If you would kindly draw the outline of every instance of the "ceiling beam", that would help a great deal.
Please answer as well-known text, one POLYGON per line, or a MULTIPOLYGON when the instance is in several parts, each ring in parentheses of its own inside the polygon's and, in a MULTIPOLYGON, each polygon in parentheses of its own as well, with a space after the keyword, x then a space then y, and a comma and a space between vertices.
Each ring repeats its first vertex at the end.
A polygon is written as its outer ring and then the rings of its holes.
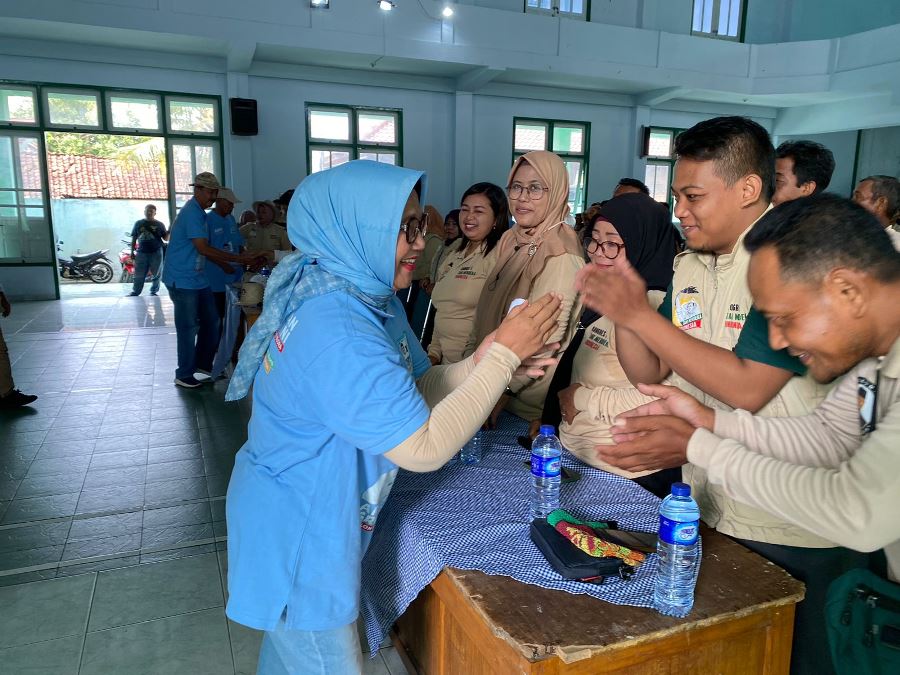
POLYGON ((466 92, 473 92, 477 91, 507 70, 503 68, 479 67, 468 71, 459 76, 456 80, 456 90, 466 92))
POLYGON ((637 105, 652 107, 676 98, 682 97, 690 92, 690 89, 683 87, 667 87, 644 92, 636 97, 636 101, 637 105))
POLYGON ((226 56, 228 72, 247 73, 252 65, 257 47, 257 43, 250 41, 234 41, 228 43, 228 51, 226 56))

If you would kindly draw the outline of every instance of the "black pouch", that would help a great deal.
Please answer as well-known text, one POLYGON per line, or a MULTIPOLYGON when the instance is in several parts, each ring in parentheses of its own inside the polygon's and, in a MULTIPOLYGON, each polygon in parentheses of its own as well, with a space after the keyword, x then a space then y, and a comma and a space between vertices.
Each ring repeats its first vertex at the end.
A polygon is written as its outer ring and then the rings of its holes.
MULTIPOLYGON (((533 520, 530 527, 530 538, 555 570, 566 579, 595 583, 600 583, 607 577, 617 577, 627 581, 634 573, 634 568, 617 557, 593 557, 579 549, 542 518, 533 520)), ((602 533, 597 534, 602 537, 602 533)))

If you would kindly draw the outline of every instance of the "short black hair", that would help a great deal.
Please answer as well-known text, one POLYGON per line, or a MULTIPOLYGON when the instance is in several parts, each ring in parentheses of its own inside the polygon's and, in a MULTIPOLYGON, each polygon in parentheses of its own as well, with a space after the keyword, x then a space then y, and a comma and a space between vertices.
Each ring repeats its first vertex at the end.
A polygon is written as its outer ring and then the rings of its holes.
POLYGON ((883 196, 886 200, 886 210, 890 223, 894 224, 900 221, 900 182, 896 177, 887 175, 872 175, 861 180, 860 184, 867 181, 871 181, 871 190, 874 201, 883 196))
POLYGON ((800 187, 809 182, 815 182, 817 188, 813 194, 824 191, 830 183, 835 167, 835 162, 833 154, 828 148, 819 143, 807 140, 793 140, 781 143, 776 150, 776 159, 792 158, 794 165, 793 172, 796 178, 796 187, 800 187))
POLYGON ((623 177, 618 182, 617 186, 626 186, 636 188, 641 192, 646 195, 650 195, 649 189, 647 185, 641 181, 635 178, 623 177))
MULTIPOLYGON (((506 193, 501 187, 489 182, 478 182, 469 187, 463 194, 460 200, 461 205, 468 196, 479 194, 484 195, 489 202, 494 215, 494 223, 485 240, 485 254, 489 253, 497 244, 504 233, 509 229, 510 221, 509 203, 506 193)), ((458 250, 462 251, 469 241, 467 237, 465 242, 461 242, 458 250)))
POLYGON ((744 245, 751 254, 766 246, 772 246, 778 255, 782 277, 812 283, 818 282, 834 268, 843 267, 863 272, 884 283, 892 283, 900 280, 900 253, 894 247, 890 237, 875 216, 861 206, 848 199, 829 193, 822 193, 782 203, 764 215, 745 236, 744 245))
POLYGON ((697 161, 714 161, 716 173, 729 187, 746 175, 755 174, 761 178, 763 199, 770 201, 775 189, 774 174, 774 149, 769 134, 762 126, 746 117, 730 116, 709 119, 699 123, 678 135, 675 140, 675 150, 677 157, 697 161))
POLYGON ((289 189, 282 193, 278 198, 273 200, 274 203, 286 206, 288 206, 293 196, 295 189, 289 189))

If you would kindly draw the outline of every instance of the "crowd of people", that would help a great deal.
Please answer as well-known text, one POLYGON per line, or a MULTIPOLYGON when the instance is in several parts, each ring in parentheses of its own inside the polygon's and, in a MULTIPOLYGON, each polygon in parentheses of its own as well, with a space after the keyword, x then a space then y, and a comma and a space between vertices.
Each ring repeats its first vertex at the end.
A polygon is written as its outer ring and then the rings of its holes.
MULTIPOLYGON (((643 182, 628 177, 570 224, 568 175, 560 156, 534 151, 516 159, 504 184, 475 182, 445 219, 429 204, 424 173, 361 160, 313 175, 275 202, 257 201, 237 225, 231 213, 240 200, 209 172, 196 176, 193 195, 172 224, 162 278, 174 303, 179 355, 175 384, 195 388, 214 355, 223 284, 239 279, 244 266, 274 265, 261 316, 246 338, 226 396, 230 401, 254 392, 247 442, 238 454, 227 497, 230 618, 265 632, 259 672, 359 672, 361 655, 355 631, 362 555, 398 468, 426 472, 444 465, 482 425, 493 426, 504 409, 530 423, 557 425, 565 448, 583 462, 633 480, 660 496, 678 479, 690 483, 705 523, 782 567, 806 584, 806 599, 796 607, 792 673, 832 673, 823 620, 828 585, 848 569, 863 568, 900 580, 900 454, 900 181, 876 174, 858 182, 852 201, 826 193, 835 165, 831 151, 812 141, 791 141, 774 148, 766 129, 744 117, 719 117, 697 124, 675 138, 674 209, 653 200, 643 182), (434 310, 432 329, 414 333, 397 292, 411 288, 429 298, 434 310)), ((0 362, 0 392, 15 388, 0 362)))

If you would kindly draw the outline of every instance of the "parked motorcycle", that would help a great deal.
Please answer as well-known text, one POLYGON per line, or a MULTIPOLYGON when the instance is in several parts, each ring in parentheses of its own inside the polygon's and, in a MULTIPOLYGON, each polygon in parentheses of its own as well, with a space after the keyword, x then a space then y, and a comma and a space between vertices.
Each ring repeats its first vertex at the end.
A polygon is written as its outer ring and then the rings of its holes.
POLYGON ((120 277, 120 283, 132 283, 134 279, 135 260, 131 250, 131 239, 122 239, 124 246, 119 252, 118 257, 122 270, 120 277))
MULTIPOLYGON (((110 282, 114 274, 111 262, 106 255, 109 248, 82 255, 72 255, 70 259, 58 254, 59 273, 61 278, 68 279, 88 279, 95 283, 106 283, 110 282)), ((57 241, 57 253, 62 250, 61 245, 65 242, 57 241)))

